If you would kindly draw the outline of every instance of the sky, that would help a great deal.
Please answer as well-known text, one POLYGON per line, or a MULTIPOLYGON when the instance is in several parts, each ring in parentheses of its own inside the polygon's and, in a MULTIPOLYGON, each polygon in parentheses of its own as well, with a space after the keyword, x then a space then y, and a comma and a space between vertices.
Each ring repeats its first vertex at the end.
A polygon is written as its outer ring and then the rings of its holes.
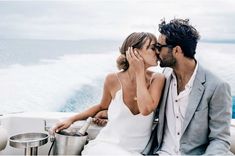
POLYGON ((147 31, 158 35, 158 25, 163 17, 168 21, 174 18, 189 18, 192 25, 196 27, 200 33, 203 40, 220 40, 235 41, 235 0, 151 0, 80 0, 74 1, 70 0, 58 1, 53 0, 49 1, 44 0, 25 1, 17 0, 19 1, 4 1, 0 0, 0 39, 7 39, 11 38, 18 39, 35 39, 70 40, 99 39, 110 39, 117 40, 122 39, 132 32, 139 31, 147 31))

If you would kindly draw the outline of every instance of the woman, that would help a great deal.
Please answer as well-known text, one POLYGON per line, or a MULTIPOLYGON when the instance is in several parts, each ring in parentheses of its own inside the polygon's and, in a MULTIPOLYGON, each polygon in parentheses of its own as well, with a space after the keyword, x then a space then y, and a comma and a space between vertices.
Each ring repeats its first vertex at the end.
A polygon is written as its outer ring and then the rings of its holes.
POLYGON ((153 34, 141 32, 142 33, 133 33, 128 36, 123 43, 120 49, 121 54, 117 61, 118 68, 122 71, 115 73, 108 74, 104 83, 103 97, 100 104, 93 106, 84 112, 71 117, 63 122, 57 125, 55 129, 57 131, 67 128, 74 122, 80 120, 84 120, 91 116, 92 118, 99 111, 108 109, 108 114, 109 120, 107 124, 100 132, 96 138, 88 143, 81 154, 87 155, 120 154, 125 154, 125 155, 141 153, 147 144, 151 134, 151 129, 154 112, 159 102, 165 79, 162 74, 157 74, 147 70, 149 67, 157 65, 157 59, 155 45, 157 43, 156 38, 153 34))

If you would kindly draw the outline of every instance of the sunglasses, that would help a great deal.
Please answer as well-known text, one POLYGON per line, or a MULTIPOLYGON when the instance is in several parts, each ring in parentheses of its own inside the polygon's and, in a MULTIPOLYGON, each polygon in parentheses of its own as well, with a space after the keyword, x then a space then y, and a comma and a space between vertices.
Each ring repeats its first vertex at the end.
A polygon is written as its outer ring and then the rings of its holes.
POLYGON ((162 45, 160 43, 156 43, 155 46, 156 49, 160 52, 163 47, 173 48, 173 46, 171 45, 166 45, 168 44, 162 45))

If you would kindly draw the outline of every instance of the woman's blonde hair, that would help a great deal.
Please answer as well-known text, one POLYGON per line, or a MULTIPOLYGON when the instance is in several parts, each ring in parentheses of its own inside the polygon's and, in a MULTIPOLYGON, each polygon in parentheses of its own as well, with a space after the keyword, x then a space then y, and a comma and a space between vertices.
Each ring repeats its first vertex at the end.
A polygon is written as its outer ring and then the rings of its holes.
POLYGON ((124 40, 124 41, 120 49, 120 51, 121 55, 117 58, 117 66, 119 70, 121 70, 125 71, 129 68, 129 64, 126 58, 126 52, 128 49, 128 47, 132 47, 134 48, 141 49, 145 43, 148 39, 150 40, 149 44, 153 41, 157 42, 156 36, 151 33, 145 32, 135 32, 131 34, 124 40))

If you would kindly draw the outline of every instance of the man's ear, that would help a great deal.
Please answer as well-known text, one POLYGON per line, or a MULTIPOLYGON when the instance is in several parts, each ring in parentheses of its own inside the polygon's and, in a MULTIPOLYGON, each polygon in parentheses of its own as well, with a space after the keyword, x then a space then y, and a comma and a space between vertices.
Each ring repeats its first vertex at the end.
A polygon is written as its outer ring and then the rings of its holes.
POLYGON ((178 55, 183 54, 182 50, 180 46, 175 46, 173 49, 173 51, 174 55, 178 55))

